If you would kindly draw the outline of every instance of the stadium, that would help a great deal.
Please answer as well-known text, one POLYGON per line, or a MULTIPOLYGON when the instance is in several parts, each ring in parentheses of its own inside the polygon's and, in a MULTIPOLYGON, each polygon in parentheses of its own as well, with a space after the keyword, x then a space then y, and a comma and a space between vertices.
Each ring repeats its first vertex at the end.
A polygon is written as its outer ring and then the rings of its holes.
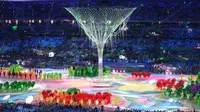
POLYGON ((1 112, 145 112, 157 112, 186 111, 193 112, 200 111, 200 7, 200 1, 193 0, 178 1, 166 0, 70 0, 8 0, 0 2, 0 107, 1 112))

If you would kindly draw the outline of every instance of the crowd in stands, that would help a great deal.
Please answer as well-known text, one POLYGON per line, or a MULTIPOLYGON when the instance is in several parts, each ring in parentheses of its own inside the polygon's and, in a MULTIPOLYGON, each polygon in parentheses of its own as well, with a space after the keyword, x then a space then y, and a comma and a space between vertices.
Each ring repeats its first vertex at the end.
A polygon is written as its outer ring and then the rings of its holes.
MULTIPOLYGON (((90 41, 89 43, 89 40, 85 38, 76 38, 71 40, 67 40, 67 42, 66 43, 62 43, 64 42, 64 37, 32 37, 29 39, 27 39, 22 42, 23 41, 17 40, 11 40, 9 39, 1 40, 1 53, 4 52, 11 50, 20 49, 21 44, 22 45, 21 49, 31 48, 34 49, 39 49, 52 47, 53 48, 57 47, 61 48, 60 51, 61 52, 69 51, 79 55, 83 53, 90 52, 92 51, 88 50, 92 48, 92 45, 90 41)), ((111 50, 115 52, 119 52, 121 50, 125 49, 127 53, 128 51, 136 53, 141 52, 147 52, 147 54, 149 50, 153 49, 154 45, 154 43, 152 40, 140 39, 114 39, 110 45, 108 43, 108 47, 111 47, 111 50)), ((176 49, 177 48, 181 48, 185 47, 189 49, 192 49, 199 44, 198 41, 194 41, 172 40, 162 40, 160 44, 163 49, 172 48, 176 49)), ((126 56, 130 56, 132 55, 128 55, 126 56)))
POLYGON ((51 37, 32 37, 29 39, 24 41, 26 42, 23 43, 23 47, 26 47, 24 48, 28 47, 32 48, 33 47, 37 47, 35 48, 40 47, 42 47, 40 48, 45 47, 50 47, 48 46, 52 47, 56 47, 61 45, 64 40, 64 37, 55 37, 57 38, 51 37))
POLYGON ((200 70, 200 66, 198 65, 194 65, 194 67, 193 65, 191 69, 192 73, 196 73, 197 74, 200 70))
POLYGON ((199 64, 195 63, 189 64, 191 63, 186 63, 186 64, 184 63, 180 63, 182 62, 178 63, 174 62, 175 63, 168 63, 156 64, 152 65, 151 71, 155 73, 159 73, 170 74, 182 74, 180 73, 189 74, 187 73, 197 74, 200 70, 200 68, 199 64))
MULTIPOLYGON (((38 36, 40 37, 35 37, 19 39, 2 38, 0 41, 1 44, 0 49, 1 55, 2 53, 1 60, 3 60, 1 64, 5 63, 10 64, 16 63, 16 60, 20 60, 24 63, 30 67, 39 66, 39 67, 56 66, 63 66, 63 65, 87 63, 93 64, 97 62, 97 51, 95 47, 89 39, 85 38, 73 38, 71 39, 58 36, 59 37, 43 36, 45 37, 38 36), (54 52, 56 55, 50 58, 49 55, 50 52, 54 52)), ((123 55, 127 58, 128 62, 144 63, 148 60, 153 60, 150 62, 156 61, 154 56, 157 55, 163 56, 167 59, 169 57, 168 61, 182 60, 186 63, 182 63, 176 66, 176 68, 181 68, 189 72, 193 67, 192 71, 199 71, 194 69, 199 68, 192 65, 198 66, 200 64, 198 60, 199 54, 193 51, 195 46, 200 43, 199 41, 191 40, 187 41, 179 40, 163 40, 158 43, 161 46, 158 50, 156 44, 153 40, 149 39, 139 38, 141 39, 135 39, 117 38, 112 40, 112 43, 106 45, 104 55, 105 61, 114 62, 119 61, 119 55, 123 55), (179 48, 183 48, 187 51, 179 51, 178 47, 179 48), (170 51, 170 50, 169 48, 171 48, 177 52, 170 51), (188 60, 190 62, 188 65, 188 60)), ((172 65, 177 64, 176 62, 172 65)))
POLYGON ((23 47, 20 49, 29 48, 34 48, 55 47, 60 46, 64 40, 64 37, 51 37, 53 36, 49 37, 45 36, 41 37, 37 36, 38 37, 34 37, 28 38, 24 40, 18 39, 14 39, 13 41, 13 38, 1 38, 0 43, 1 47, 0 48, 1 48, 1 52, 3 51, 5 52, 11 50, 16 50, 21 48, 19 47, 23 47))
POLYGON ((5 53, 10 50, 17 51, 18 50, 18 46, 20 42, 20 40, 16 40, 12 41, 14 40, 8 38, 4 39, 0 39, 0 46, 1 44, 0 51, 1 53, 5 53))
POLYGON ((181 66, 174 66, 171 64, 154 64, 152 67, 152 72, 157 73, 171 74, 175 74, 188 73, 187 69, 188 71, 188 67, 184 67, 184 68, 183 70, 181 66))
MULTIPOLYGON (((165 32, 165 36, 168 37, 172 37, 173 36, 175 38, 190 38, 188 39, 194 38, 198 38, 199 34, 200 34, 200 30, 193 28, 189 28, 190 27, 189 26, 191 26, 189 23, 188 25, 184 25, 183 24, 183 28, 183 29, 179 30, 175 29, 177 28, 172 29, 174 28, 170 29, 163 29, 163 32, 165 32), (188 28, 185 28, 184 27, 186 27, 187 26, 188 26, 188 27, 188 28)), ((182 25, 176 25, 178 26, 182 26, 182 25)), ((168 25, 166 28, 169 27, 168 25)))
MULTIPOLYGON (((168 20, 179 21, 183 20, 187 21, 194 20, 198 21, 200 18, 199 13, 199 2, 186 2, 188 1, 175 2, 177 1, 169 2, 158 1, 154 2, 146 2, 142 1, 132 2, 127 2, 121 3, 120 0, 116 0, 103 5, 122 6, 137 7, 137 10, 132 14, 131 19, 139 21, 144 21, 155 20, 153 21, 168 20)), ((46 19, 50 17, 54 19, 62 18, 66 18, 70 15, 66 13, 67 11, 62 7, 77 6, 100 6, 103 4, 99 1, 87 1, 89 2, 84 1, 84 2, 80 0, 76 2, 70 0, 70 1, 66 2, 62 1, 55 2, 57 1, 52 2, 52 1, 31 2, 12 2, 14 3, 6 2, 1 2, 0 6, 2 7, 1 10, 0 15, 2 15, 0 18, 13 18, 17 17, 19 18, 21 17, 26 18, 24 17, 31 18, 35 18, 35 19, 39 17, 42 18, 46 18, 46 19)))
POLYGON ((188 41, 184 40, 178 40, 180 41, 174 40, 166 40, 164 41, 163 41, 160 43, 163 48, 168 49, 173 49, 171 48, 176 49, 182 49, 186 48, 189 49, 193 49, 199 45, 200 43, 199 44, 197 40, 186 40, 188 41))
MULTIPOLYGON (((105 108, 104 106, 98 107, 83 107, 80 105, 75 106, 67 105, 50 104, 38 103, 40 104, 35 104, 17 103, 1 103, 0 106, 0 111, 7 112, 165 112, 168 110, 152 110, 134 109, 122 109, 119 107, 115 108, 117 109, 105 108)), ((174 112, 185 112, 178 109, 179 110, 174 110, 174 112)), ((194 112, 196 111, 194 110, 193 110, 194 112)))

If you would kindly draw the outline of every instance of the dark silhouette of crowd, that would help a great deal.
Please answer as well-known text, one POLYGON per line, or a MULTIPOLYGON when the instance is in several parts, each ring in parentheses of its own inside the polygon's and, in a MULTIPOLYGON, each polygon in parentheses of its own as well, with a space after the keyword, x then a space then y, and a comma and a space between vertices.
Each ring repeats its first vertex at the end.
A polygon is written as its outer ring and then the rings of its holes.
MULTIPOLYGON (((96 107, 84 107, 80 105, 75 106, 67 105, 52 104, 48 104, 48 105, 43 103, 35 104, 17 103, 1 103, 0 106, 0 111, 5 112, 166 112, 169 110, 153 110, 135 109, 121 109, 120 107, 114 108, 105 108, 104 106, 96 107)), ((179 110, 173 110, 173 112, 183 112, 185 111, 181 110, 177 109, 179 110)), ((191 112, 196 112, 195 110, 191 110, 191 112)))
POLYGON ((55 104, 48 105, 43 103, 39 103, 38 105, 34 104, 17 103, 2 103, 1 106, 1 111, 6 112, 100 112, 98 111, 102 109, 95 107, 97 108, 90 108, 92 107, 87 108, 83 107, 79 105, 80 106, 67 106, 55 104))

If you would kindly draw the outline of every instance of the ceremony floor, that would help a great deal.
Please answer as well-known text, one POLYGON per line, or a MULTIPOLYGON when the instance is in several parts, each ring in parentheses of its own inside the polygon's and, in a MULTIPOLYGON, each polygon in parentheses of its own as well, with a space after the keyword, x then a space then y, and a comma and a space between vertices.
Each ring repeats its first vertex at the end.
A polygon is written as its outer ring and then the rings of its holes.
MULTIPOLYGON (((168 99, 161 97, 161 95, 159 91, 156 86, 156 83, 158 79, 176 78, 176 80, 180 80, 180 75, 175 75, 157 74, 153 73, 151 77, 147 79, 136 79, 132 77, 129 73, 111 73, 113 74, 107 77, 103 77, 106 79, 110 79, 113 83, 113 86, 108 88, 97 88, 92 86, 90 82, 94 79, 90 78, 70 78, 66 76, 61 80, 38 80, 36 81, 36 85, 34 88, 29 91, 25 93, 8 93, 0 94, 0 102, 6 102, 2 99, 7 95, 10 95, 10 97, 7 101, 10 102, 25 101, 28 96, 33 96, 44 89, 61 90, 65 91, 69 88, 73 87, 78 88, 82 91, 90 93, 103 92, 109 92, 113 95, 112 99, 119 99, 118 102, 112 103, 114 104, 107 105, 104 107, 111 108, 117 108, 115 107, 119 106, 122 108, 129 108, 151 110, 161 110, 168 109, 166 110, 180 109, 189 110, 193 108, 198 109, 200 108, 195 105, 191 102, 170 98, 168 99)), ((47 72, 60 72, 64 74, 68 74, 66 70, 45 69, 42 71, 47 72)), ((10 80, 6 79, 1 79, 0 81, 3 82, 7 80, 9 81, 13 81, 14 79, 10 80)), ((182 77, 186 82, 187 84, 187 76, 182 77)))

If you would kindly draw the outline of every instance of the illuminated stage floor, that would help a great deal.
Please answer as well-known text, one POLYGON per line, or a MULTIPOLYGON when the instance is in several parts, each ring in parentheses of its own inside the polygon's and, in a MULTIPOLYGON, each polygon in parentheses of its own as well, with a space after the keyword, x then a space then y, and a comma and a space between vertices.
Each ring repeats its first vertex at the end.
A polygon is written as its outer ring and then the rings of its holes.
MULTIPOLYGON (((16 101, 25 101, 25 100, 28 96, 36 94, 42 90, 43 89, 48 89, 67 90, 67 88, 75 87, 81 89, 81 91, 84 91, 89 93, 104 92, 104 91, 109 92, 113 94, 113 99, 117 98, 118 96, 119 100, 120 101, 116 104, 112 105, 108 105, 108 107, 114 107, 118 106, 126 108, 142 109, 149 110, 157 110, 168 109, 168 110, 180 108, 185 110, 194 108, 199 109, 194 105, 192 105, 192 103, 185 101, 181 101, 174 99, 171 98, 167 99, 162 98, 159 91, 157 89, 155 84, 158 79, 172 78, 176 78, 178 80, 180 79, 178 75, 153 74, 152 75, 149 79, 141 79, 137 80, 133 78, 130 74, 118 74, 116 73, 108 77, 113 80, 113 87, 109 88, 95 88, 91 86, 90 81, 93 80, 89 78, 83 79, 85 78, 79 78, 73 79, 65 78, 61 80, 43 81, 45 80, 37 81, 37 83, 36 88, 29 92, 15 95, 16 94, 1 94, 0 97, 0 102, 3 102, 3 97, 7 95, 11 95, 11 96, 8 100, 9 102, 16 101)), ((44 71, 49 72, 54 72, 58 70, 47 69, 44 71)), ((59 72, 67 73, 66 72, 65 70, 59 70, 59 72)), ((187 81, 187 77, 182 78, 186 81, 187 81)), ((5 79, 1 79, 2 82, 5 79)))

